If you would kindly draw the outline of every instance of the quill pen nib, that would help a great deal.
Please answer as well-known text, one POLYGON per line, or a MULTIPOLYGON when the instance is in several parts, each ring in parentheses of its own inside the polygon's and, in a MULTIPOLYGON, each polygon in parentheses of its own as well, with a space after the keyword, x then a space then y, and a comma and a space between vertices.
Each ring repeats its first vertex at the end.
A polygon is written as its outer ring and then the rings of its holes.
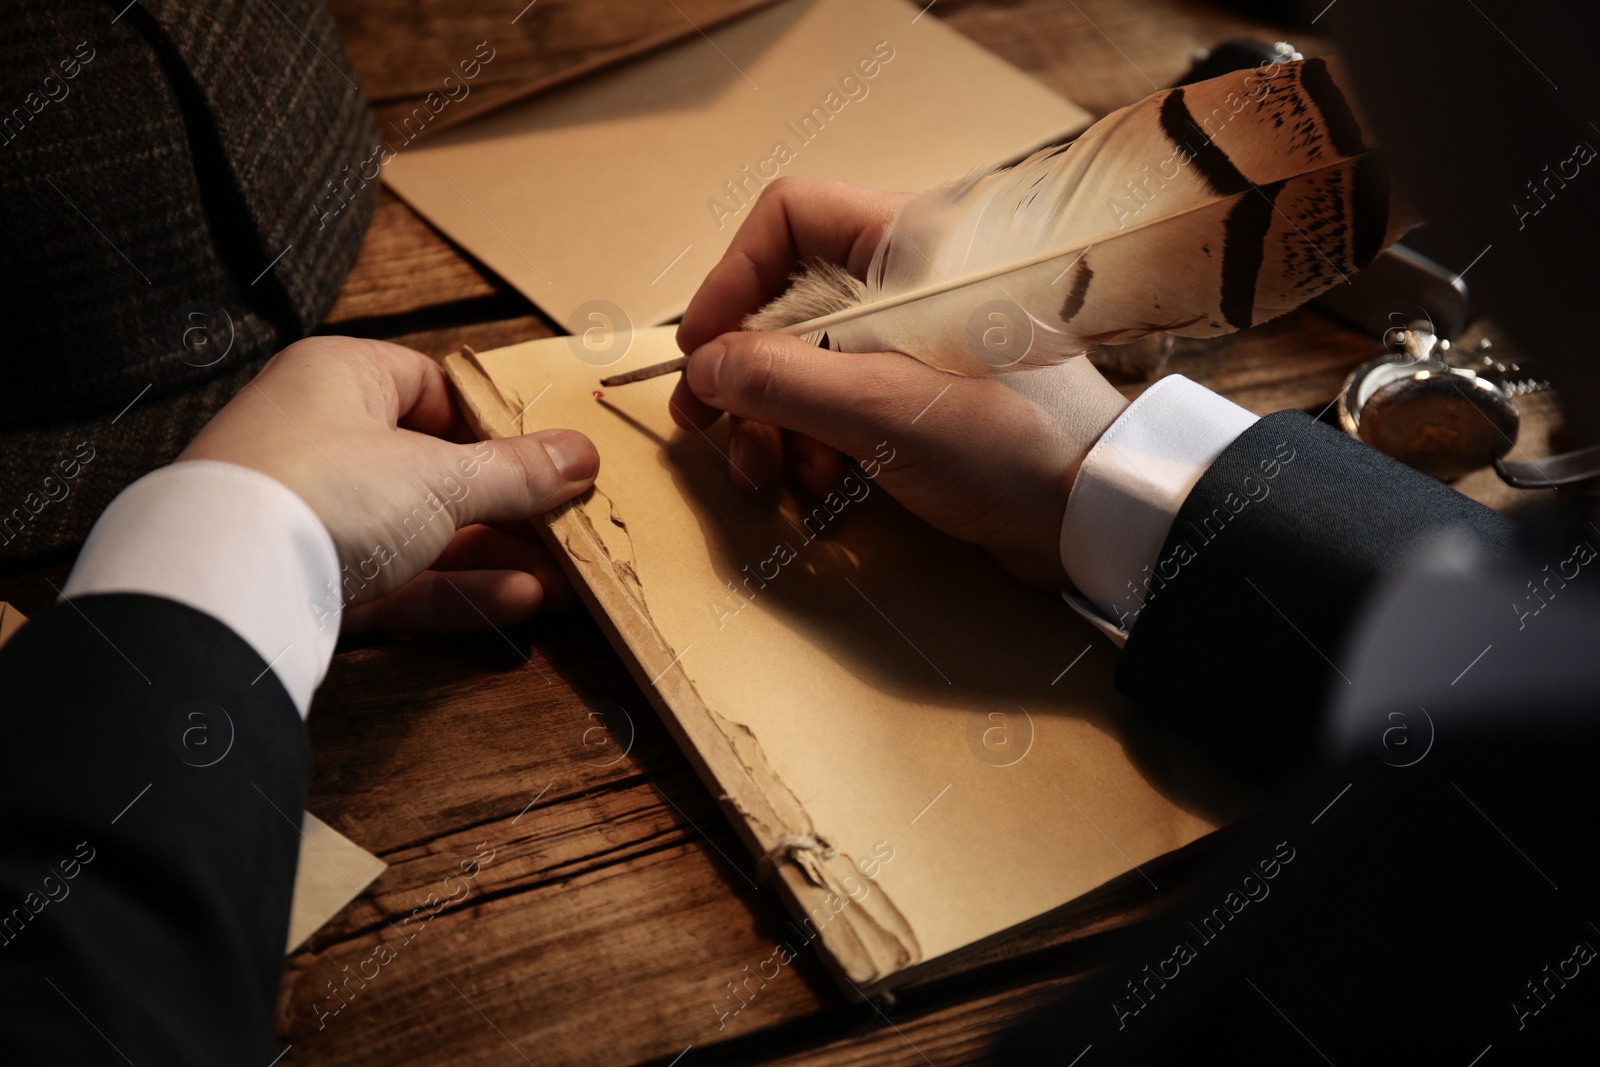
POLYGON ((683 370, 689 362, 688 355, 628 372, 601 379, 600 386, 607 388, 613 387, 653 378, 683 370))

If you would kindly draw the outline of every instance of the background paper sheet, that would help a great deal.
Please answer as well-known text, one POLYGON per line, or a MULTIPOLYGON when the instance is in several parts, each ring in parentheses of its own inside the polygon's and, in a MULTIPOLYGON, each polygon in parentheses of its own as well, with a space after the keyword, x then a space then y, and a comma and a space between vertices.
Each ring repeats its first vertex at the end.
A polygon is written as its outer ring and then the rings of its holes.
POLYGON ((921 190, 1079 132, 1089 124, 1090 115, 903 0, 789 0, 659 51, 404 148, 383 168, 384 182, 438 227, 575 334, 595 324, 618 329, 618 309, 636 327, 663 323, 682 313, 699 282, 721 255, 767 177, 825 175, 876 188, 921 190))

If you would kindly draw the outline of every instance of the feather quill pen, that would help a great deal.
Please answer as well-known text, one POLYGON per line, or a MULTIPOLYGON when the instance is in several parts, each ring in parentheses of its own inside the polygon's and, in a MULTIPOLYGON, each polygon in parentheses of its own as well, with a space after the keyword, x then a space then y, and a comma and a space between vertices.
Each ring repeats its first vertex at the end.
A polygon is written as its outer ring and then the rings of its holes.
POLYGON ((1391 196, 1385 170, 1356 114, 1337 60, 1311 59, 1263 67, 1157 93, 1099 121, 1069 146, 1045 149, 1009 169, 982 172, 907 200, 882 237, 862 282, 831 263, 806 263, 785 293, 745 320, 745 329, 789 332, 838 351, 899 351, 947 371, 971 375, 1063 361, 1100 344, 1124 343, 1159 330, 1196 338, 1223 334, 1273 318, 1346 281, 1411 225, 1391 196))

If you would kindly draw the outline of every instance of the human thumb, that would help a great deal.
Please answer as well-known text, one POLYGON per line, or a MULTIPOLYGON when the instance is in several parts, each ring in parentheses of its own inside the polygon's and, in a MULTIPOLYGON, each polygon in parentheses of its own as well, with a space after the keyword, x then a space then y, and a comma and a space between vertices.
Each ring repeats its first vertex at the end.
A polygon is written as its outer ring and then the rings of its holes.
POLYGON ((458 466, 465 477, 477 483, 455 503, 457 527, 478 523, 489 523, 536 518, 587 490, 593 483, 600 464, 599 454, 592 442, 580 432, 566 429, 550 429, 516 437, 501 438, 461 447, 464 457, 458 466))

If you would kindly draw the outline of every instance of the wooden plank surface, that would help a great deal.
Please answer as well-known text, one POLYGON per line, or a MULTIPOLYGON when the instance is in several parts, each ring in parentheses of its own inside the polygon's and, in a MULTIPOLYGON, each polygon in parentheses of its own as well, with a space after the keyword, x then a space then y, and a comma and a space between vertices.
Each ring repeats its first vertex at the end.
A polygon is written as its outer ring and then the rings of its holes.
MULTIPOLYGON (((291 958, 280 999, 279 1032, 299 1063, 682 1063, 908 1064, 976 1062, 999 1030, 1097 964, 1122 936, 1169 901, 1142 884, 1111 888, 1079 912, 974 958, 966 971, 906 991, 895 1005, 846 1005, 811 952, 803 948, 768 981, 759 974, 777 944, 797 940, 787 917, 590 619, 569 614, 490 634, 384 643, 338 655, 309 719, 315 760, 310 808, 392 865, 375 885, 291 958), (626 710, 634 741, 620 761, 603 766, 624 744, 590 715, 603 702, 626 710), (461 864, 493 850, 459 901, 461 864), (415 933, 381 966, 379 941, 403 939, 398 927, 415 933)), ((1254 31, 1269 41, 1281 36, 1225 12, 1181 0, 946 2, 930 11, 1098 115, 1133 101, 1181 74, 1196 47, 1254 31)), ((387 193, 371 233, 327 326, 391 338, 440 358, 466 342, 481 351, 555 332, 551 324, 387 193)), ((482 39, 507 4, 337 0, 338 15, 363 83, 385 109, 405 110, 461 45, 482 39)), ((1309 311, 1271 334, 1173 364, 1254 406, 1323 402, 1368 348, 1355 333, 1309 311)), ((654 4, 540 4, 536 51, 501 53, 555 66, 625 42, 654 4), (632 29, 614 20, 626 5, 632 29)), ((1160 881, 1170 894, 1188 869, 1182 860, 1160 881)))
POLYGON ((503 0, 330 0, 329 4, 364 91, 383 122, 407 111, 430 92, 449 96, 451 103, 438 113, 444 125, 481 112, 487 99, 496 103, 571 79, 587 72, 717 26, 728 19, 769 4, 773 0, 672 0, 668 2, 629 0, 503 0))
MULTIPOLYGON (((1072 915, 973 958, 964 972, 906 991, 894 1005, 846 1005, 811 952, 802 949, 771 981, 751 976, 793 932, 786 915, 591 620, 570 613, 487 634, 378 642, 338 654, 309 718, 314 762, 309 808, 391 864, 385 875, 289 960, 279 1002, 278 1033, 297 1063, 639 1063, 946 1064, 976 1062, 999 1030, 1091 969, 1184 885, 1193 861, 1179 862, 1154 894, 1141 883, 1113 888, 1072 915)), ((1179 0, 997 0, 991 3, 945 0, 930 12, 1099 115, 1178 77, 1196 47, 1251 32, 1271 41, 1280 35, 1221 10, 1179 0)), ((324 327, 394 339, 439 357, 466 342, 483 350, 553 333, 552 324, 390 194, 383 194, 367 242, 324 327)), ((385 114, 403 113, 523 4, 413 0, 336 0, 334 7, 362 81, 385 114)), ((1321 406, 1368 349, 1358 334, 1310 310, 1202 352, 1171 353, 1160 369, 1190 374, 1254 409, 1321 406)), ((478 102, 616 55, 664 29, 671 4, 538 0, 476 84, 478 102)), ((43 609, 65 577, 66 566, 0 583, 0 589, 27 613, 43 609)), ((676 2, 696 18, 730 4, 676 2)))
POLYGON ((324 322, 325 327, 351 324, 357 320, 399 316, 425 309, 509 294, 513 291, 435 230, 391 192, 381 189, 370 231, 347 278, 324 322))
MULTIPOLYGON (((875 1019, 846 1004, 637 690, 616 666, 595 623, 572 612, 490 634, 390 642, 341 654, 309 717, 314 763, 308 807, 391 864, 375 884, 292 956, 279 1001, 279 1034, 316 1063, 431 1062, 412 1050, 445 1038, 462 1062, 513 1062, 502 1038, 550 1063, 592 1063, 600 1036, 609 1062, 643 1062, 692 1045, 749 1044, 766 1031, 822 1016, 852 1026, 875 1019), (782 942, 799 951, 786 966, 761 968, 782 942), (593 996, 596 982, 614 986, 615 1000, 593 996), (474 1025, 480 1009, 499 1029, 474 1025)), ((1010 948, 974 959, 973 970, 1010 974, 1025 955, 1081 970, 1079 942, 1093 941, 1151 915, 1163 899, 1136 879, 1010 948)), ((909 1002, 947 1004, 964 1019, 967 988, 948 978, 909 1002)), ((1155 873, 1165 887, 1184 884, 1183 864, 1155 873)))
MULTIPOLYGON (((1138 881, 1110 888, 1070 915, 974 956, 963 971, 906 990, 894 1004, 847 1005, 804 947, 770 980, 750 977, 795 931, 592 620, 579 612, 476 635, 365 642, 338 653, 308 719, 314 760, 308 808, 391 865, 378 881, 289 959, 277 1011, 286 1064, 776 1063, 816 1065, 976 1063, 999 1030, 1094 968, 1185 885, 1201 858, 1184 857, 1159 874, 1159 894, 1138 881)), ((656 44, 739 8, 742 0, 331 0, 359 77, 385 119, 411 109, 484 40, 497 54, 474 82, 473 107, 656 44)), ((1098 115, 1131 102, 1180 75, 1197 47, 1248 34, 1272 42, 1282 33, 1194 0, 942 0, 928 11, 1098 115)), ((362 252, 323 329, 391 338, 438 357, 466 343, 483 350, 554 333, 549 321, 386 192, 362 252)), ((1358 334, 1310 310, 1212 349, 1171 355, 1160 369, 1190 374, 1255 409, 1321 406, 1369 350, 1358 334)), ((0 580, 0 595, 31 615, 52 601, 67 567, 0 580)), ((1162 355, 1125 353, 1125 389, 1135 392, 1162 355)), ((1292 37, 1308 53, 1324 42, 1292 37)))
MULTIPOLYGON (((1270 43, 1284 39, 1287 32, 1226 9, 1194 0, 1076 0, 1070 4, 1054 0, 947 0, 930 7, 941 19, 1099 117, 1173 83, 1187 71, 1197 51, 1242 36, 1270 43)), ((1308 56, 1326 52, 1330 44, 1323 38, 1295 32, 1287 39, 1308 56)))

